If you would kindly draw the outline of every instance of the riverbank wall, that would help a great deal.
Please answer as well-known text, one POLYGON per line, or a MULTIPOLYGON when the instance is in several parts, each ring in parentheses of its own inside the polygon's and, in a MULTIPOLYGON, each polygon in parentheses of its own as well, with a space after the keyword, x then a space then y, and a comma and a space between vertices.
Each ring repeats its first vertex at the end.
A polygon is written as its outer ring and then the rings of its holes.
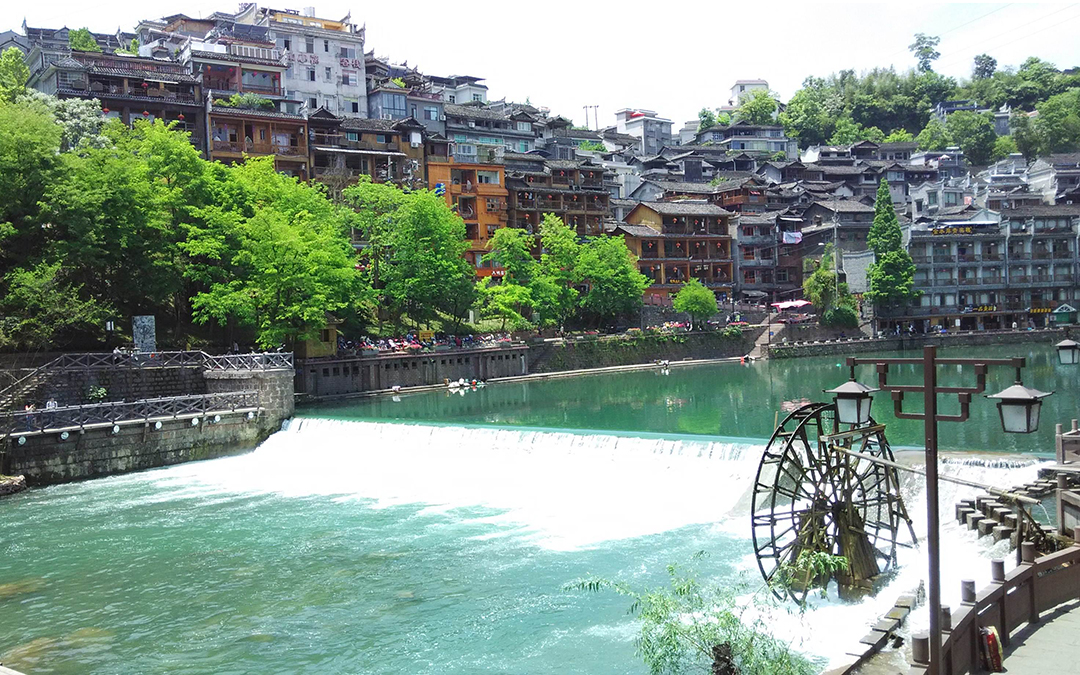
POLYGON ((743 330, 740 336, 732 336, 719 331, 684 333, 637 334, 631 333, 614 337, 577 340, 552 341, 531 345, 529 349, 529 374, 537 374, 643 364, 661 360, 672 361, 717 359, 747 355, 753 348, 755 341, 765 328, 751 327, 743 330))
POLYGON ((71 405, 33 411, 13 410, 0 414, 0 474, 25 476, 28 485, 42 486, 248 452, 278 429, 294 410, 292 355, 275 355, 275 363, 253 365, 249 355, 239 355, 230 361, 217 356, 197 367, 141 367, 142 373, 122 372, 137 367, 121 364, 100 366, 81 373, 56 374, 42 378, 52 383, 70 381, 82 386, 88 377, 95 381, 147 383, 170 392, 171 396, 147 396, 133 400, 71 405))
POLYGON ((918 350, 931 345, 945 347, 1050 343, 1059 341, 1069 336, 1069 328, 1008 331, 987 331, 905 336, 882 336, 877 338, 847 339, 827 341, 776 343, 769 345, 765 348, 768 358, 778 359, 834 355, 844 355, 871 352, 918 350))

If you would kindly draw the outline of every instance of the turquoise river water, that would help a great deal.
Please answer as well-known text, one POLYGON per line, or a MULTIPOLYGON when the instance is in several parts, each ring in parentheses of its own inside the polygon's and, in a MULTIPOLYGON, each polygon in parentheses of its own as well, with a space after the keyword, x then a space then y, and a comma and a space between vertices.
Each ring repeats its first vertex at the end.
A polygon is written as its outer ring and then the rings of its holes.
MULTIPOLYGON (((29 673, 147 674, 152 673, 642 673, 634 648, 635 626, 624 597, 564 591, 564 584, 589 573, 647 585, 663 583, 665 564, 685 562, 698 550, 710 553, 695 566, 709 580, 757 583, 748 533, 747 490, 781 401, 818 394, 847 377, 834 358, 740 365, 728 364, 496 385, 462 394, 437 392, 356 401, 305 410, 251 454, 30 491, 0 502, 0 662, 29 673)), ((1028 355, 1025 384, 1057 392, 1044 406, 1042 430, 1031 436, 1003 436, 991 401, 977 400, 968 424, 942 426, 943 446, 956 451, 942 471, 1006 486, 1031 479, 1052 443, 1053 423, 1075 416, 1080 371, 1058 366, 1050 349, 980 349, 979 355, 1028 355), (970 461, 973 454, 1029 453, 1010 462, 970 461)), ((769 618, 774 630, 823 665, 836 660, 895 599, 925 576, 920 553, 902 550, 900 572, 876 597, 852 604, 823 600, 803 616, 778 610, 769 618)), ((1000 557, 1004 552, 945 521, 944 600, 956 602, 960 577, 988 581, 989 565, 971 565, 971 556, 1000 557)), ((894 423, 883 405, 874 409, 895 446, 917 446, 920 430, 914 423, 894 423)), ((916 524, 924 519, 921 484, 909 478, 903 489, 916 524)), ((944 487, 943 512, 970 489, 944 487)), ((996 373, 988 386, 993 392, 1011 383, 1011 373, 996 373)), ((898 375, 914 382, 914 369, 898 375)))

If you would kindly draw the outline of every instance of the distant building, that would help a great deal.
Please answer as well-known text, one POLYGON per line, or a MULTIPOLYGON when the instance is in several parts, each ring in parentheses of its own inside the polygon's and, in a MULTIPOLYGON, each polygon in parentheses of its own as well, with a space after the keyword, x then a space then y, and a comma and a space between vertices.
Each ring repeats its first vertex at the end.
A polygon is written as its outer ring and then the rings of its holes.
POLYGON ((446 202, 464 219, 469 248, 464 257, 475 267, 477 276, 502 276, 503 270, 483 258, 489 253, 488 242, 498 229, 505 227, 508 221, 507 200, 508 193, 505 184, 505 173, 501 155, 497 158, 478 157, 474 154, 463 161, 455 155, 432 161, 438 155, 430 155, 427 170, 429 187, 434 189, 440 186, 444 189, 446 202))
POLYGON ((672 123, 669 119, 658 117, 654 111, 649 110, 624 108, 616 111, 616 131, 621 134, 625 134, 636 137, 639 143, 637 151, 643 154, 650 155, 658 154, 665 145, 672 145, 672 123))
POLYGON ((728 105, 733 108, 737 108, 742 98, 753 91, 760 90, 769 91, 769 86, 767 80, 757 79, 751 79, 749 80, 737 80, 731 88, 728 105))
POLYGON ((756 125, 742 121, 729 125, 716 125, 700 131, 696 137, 697 144, 710 144, 731 151, 741 151, 750 154, 769 156, 783 153, 784 158, 794 159, 799 157, 797 141, 786 137, 782 125, 756 125))

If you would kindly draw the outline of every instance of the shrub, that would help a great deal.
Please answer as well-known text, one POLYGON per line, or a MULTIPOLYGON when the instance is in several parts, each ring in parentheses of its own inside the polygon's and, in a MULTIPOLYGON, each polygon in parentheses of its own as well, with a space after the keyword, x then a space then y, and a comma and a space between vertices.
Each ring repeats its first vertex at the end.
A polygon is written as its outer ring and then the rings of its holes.
POLYGON ((822 319, 822 325, 830 327, 849 328, 857 328, 859 323, 857 315, 854 310, 848 307, 837 307, 829 310, 825 313, 822 319))

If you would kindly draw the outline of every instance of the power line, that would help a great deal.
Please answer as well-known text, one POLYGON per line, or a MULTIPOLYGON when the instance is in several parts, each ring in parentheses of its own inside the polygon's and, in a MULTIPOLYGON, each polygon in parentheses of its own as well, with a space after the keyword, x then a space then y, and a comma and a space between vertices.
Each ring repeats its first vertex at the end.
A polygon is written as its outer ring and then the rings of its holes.
MULTIPOLYGON (((969 20, 942 33, 938 37, 946 35, 978 21, 1011 6, 1016 3, 1008 3, 988 12, 969 20)), ((904 48, 886 56, 883 60, 888 60, 895 56, 908 52, 910 48, 904 48)))
MULTIPOLYGON (((1017 30, 1021 29, 1044 20, 1068 10, 1077 7, 1080 3, 1073 3, 1055 11, 999 34, 989 38, 983 38, 977 43, 973 43, 952 51, 957 54, 965 54, 961 57, 958 57, 942 62, 938 67, 954 64, 967 59, 966 51, 975 48, 985 51, 989 51, 985 46, 988 42, 1004 36, 1014 36, 1017 30)), ((1025 35, 1013 41, 1006 44, 1025 39, 1044 30, 1058 26, 1063 22, 1059 22, 1051 26, 1025 35)), ((991 49, 998 49, 1005 45, 999 45, 991 49)), ((1067 21, 1077 17, 1071 17, 1067 21)))

